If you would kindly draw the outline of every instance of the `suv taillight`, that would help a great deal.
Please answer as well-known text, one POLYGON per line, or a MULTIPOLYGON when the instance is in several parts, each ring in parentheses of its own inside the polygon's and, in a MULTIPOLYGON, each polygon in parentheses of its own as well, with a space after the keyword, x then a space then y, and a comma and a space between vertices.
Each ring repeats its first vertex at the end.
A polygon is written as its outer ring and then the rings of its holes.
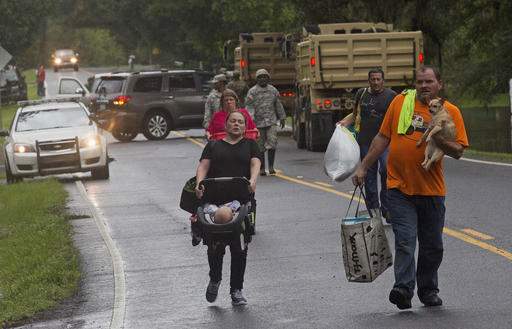
POLYGON ((129 96, 121 95, 116 97, 115 97, 112 102, 115 105, 122 106, 128 103, 131 99, 131 97, 129 96))

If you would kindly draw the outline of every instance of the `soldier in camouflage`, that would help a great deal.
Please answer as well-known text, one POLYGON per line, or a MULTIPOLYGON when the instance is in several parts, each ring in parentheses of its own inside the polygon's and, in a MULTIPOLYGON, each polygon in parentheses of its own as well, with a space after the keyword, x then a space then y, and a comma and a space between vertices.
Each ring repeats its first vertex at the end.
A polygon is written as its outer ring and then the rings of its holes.
POLYGON ((258 141, 262 155, 262 164, 259 175, 266 176, 265 165, 265 151, 268 151, 269 171, 270 176, 275 174, 274 165, 275 156, 277 145, 277 124, 280 123, 281 128, 284 128, 286 115, 283 107, 279 99, 279 92, 275 87, 269 84, 270 78, 270 74, 264 69, 259 69, 256 73, 256 78, 257 84, 251 88, 248 92, 245 103, 247 109, 254 119, 256 125, 260 133, 260 137, 258 141))
POLYGON ((206 130, 207 129, 213 114, 219 111, 221 106, 220 100, 222 93, 226 88, 226 84, 227 80, 226 76, 223 74, 219 74, 214 77, 212 81, 214 85, 214 87, 206 99, 203 126, 206 130))
POLYGON ((235 91, 240 101, 240 102, 239 106, 243 108, 245 106, 244 102, 249 89, 247 83, 244 81, 240 79, 240 72, 238 71, 234 71, 233 74, 233 81, 229 82, 226 88, 235 91))

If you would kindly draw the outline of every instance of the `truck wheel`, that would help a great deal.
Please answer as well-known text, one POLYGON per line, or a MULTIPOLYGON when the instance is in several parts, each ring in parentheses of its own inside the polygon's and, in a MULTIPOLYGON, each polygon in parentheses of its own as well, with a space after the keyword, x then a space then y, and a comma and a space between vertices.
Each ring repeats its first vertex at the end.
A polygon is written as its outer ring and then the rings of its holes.
POLYGON ((121 142, 129 142, 133 140, 138 134, 139 133, 133 132, 123 131, 117 130, 113 130, 111 133, 114 138, 121 142))
POLYGON ((79 66, 77 65, 76 65, 72 68, 74 68, 74 71, 78 71, 79 70, 79 66))
POLYGON ((315 138, 315 136, 320 133, 319 132, 315 132, 313 128, 313 126, 314 126, 312 121, 315 120, 315 116, 310 116, 306 119, 305 128, 305 145, 307 149, 307 150, 315 152, 323 151, 325 149, 325 145, 317 144, 315 138))
POLYGON ((93 179, 97 179, 104 180, 109 179, 109 170, 108 153, 107 155, 107 162, 105 166, 103 167, 98 168, 94 169, 91 170, 91 174, 93 179))
POLYGON ((303 123, 298 123, 297 126, 296 131, 297 129, 296 141, 298 150, 299 149, 303 149, 306 147, 305 128, 305 124, 303 123))
POLYGON ((166 138, 169 134, 171 130, 171 121, 168 115, 163 112, 159 111, 155 111, 150 113, 146 118, 144 122, 144 128, 143 133, 145 137, 149 140, 161 140, 166 138))

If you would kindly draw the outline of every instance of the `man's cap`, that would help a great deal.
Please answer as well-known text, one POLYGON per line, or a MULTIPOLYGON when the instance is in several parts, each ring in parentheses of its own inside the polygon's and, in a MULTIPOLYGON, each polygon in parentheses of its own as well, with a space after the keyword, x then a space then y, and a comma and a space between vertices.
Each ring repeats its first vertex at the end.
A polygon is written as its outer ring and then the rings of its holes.
POLYGON ((219 75, 215 75, 212 81, 212 83, 225 82, 227 82, 227 79, 225 74, 217 74, 219 75))
POLYGON ((269 72, 265 69, 258 69, 256 72, 256 73, 255 77, 257 78, 262 75, 267 75, 270 79, 270 75, 269 72))

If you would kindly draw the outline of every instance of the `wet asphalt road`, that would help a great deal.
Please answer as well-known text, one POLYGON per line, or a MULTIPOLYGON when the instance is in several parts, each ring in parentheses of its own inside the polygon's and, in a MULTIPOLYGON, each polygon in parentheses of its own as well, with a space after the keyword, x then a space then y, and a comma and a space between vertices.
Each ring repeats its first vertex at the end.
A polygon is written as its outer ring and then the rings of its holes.
MULTIPOLYGON (((225 258, 223 280, 217 301, 210 305, 203 295, 209 278, 205 246, 191 247, 187 213, 178 208, 180 191, 185 180, 194 175, 201 148, 189 140, 174 133, 165 141, 148 141, 140 136, 133 143, 118 143, 112 140, 108 150, 115 159, 111 164, 111 178, 107 181, 92 181, 86 174, 82 180, 87 192, 88 202, 79 192, 76 178, 66 176, 62 179, 70 193, 70 207, 74 212, 95 215, 106 224, 106 229, 122 259, 120 263, 112 265, 111 256, 101 237, 93 218, 74 220, 75 242, 81 252, 84 271, 82 291, 71 308, 50 320, 25 326, 29 328, 110 328, 113 305, 119 306, 123 328, 426 328, 512 328, 512 306, 510 276, 512 272, 512 248, 510 216, 511 205, 512 167, 503 167, 444 159, 448 187, 444 260, 440 270, 440 295, 444 301, 444 307, 424 308, 415 296, 412 310, 400 311, 386 300, 393 283, 393 270, 389 269, 373 283, 364 284, 348 283, 345 279, 342 262, 339 224, 349 202, 346 197, 334 194, 331 189, 349 194, 353 189, 349 181, 329 187, 330 182, 322 171, 323 154, 297 150, 289 137, 281 137, 276 163, 282 172, 280 177, 260 177, 257 192, 258 205, 257 234, 249 247, 244 293, 250 303, 245 307, 232 307, 229 298, 229 251, 225 258), (122 266, 124 289, 115 291, 113 273, 115 266, 122 266), (461 231, 468 228, 487 234, 492 239, 472 238, 461 231), (295 183, 292 179, 308 184, 295 183)), ((201 136, 199 129, 182 132, 190 136, 201 136)), ((388 235, 392 242, 392 233, 388 227, 388 235)))
MULTIPOLYGON (((258 205, 257 234, 250 245, 244 292, 250 304, 242 308, 231 307, 229 296, 229 256, 225 259, 224 278, 217 301, 213 305, 205 302, 204 293, 208 280, 208 268, 205 246, 191 247, 187 214, 178 208, 180 190, 185 180, 193 175, 201 149, 188 140, 173 134, 169 139, 162 141, 147 141, 140 136, 135 142, 125 144, 114 142, 110 145, 110 153, 117 160, 111 164, 111 177, 109 181, 83 180, 88 196, 108 226, 109 233, 121 254, 125 277, 125 299, 124 328, 510 328, 512 324, 509 275, 512 270, 511 260, 450 236, 445 236, 445 258, 440 271, 440 286, 445 305, 438 308, 424 308, 415 297, 412 310, 400 312, 386 300, 393 281, 392 268, 387 271, 373 283, 365 284, 348 283, 344 276, 340 252, 339 221, 348 204, 348 199, 323 190, 294 183, 278 177, 264 177, 259 180, 257 193, 258 205)), ((445 163, 449 189, 447 201, 447 227, 456 230, 471 228, 495 237, 489 244, 511 251, 509 211, 512 198, 507 192, 511 182, 512 168, 483 165, 447 159, 445 163)), ((91 219, 82 219, 75 222, 78 244, 85 248, 86 272, 83 298, 71 317, 30 326, 36 328, 109 328, 113 294, 112 270, 108 263, 109 256, 91 219)), ((314 184, 330 183, 321 170, 322 154, 296 150, 290 138, 282 136, 277 162, 284 175, 314 184)), ((73 179, 67 178, 68 188, 72 193, 74 209, 85 209, 73 179)), ((337 191, 350 192, 353 188, 347 182, 334 186, 337 191)), ((199 136, 200 131, 188 131, 187 134, 199 136)))

